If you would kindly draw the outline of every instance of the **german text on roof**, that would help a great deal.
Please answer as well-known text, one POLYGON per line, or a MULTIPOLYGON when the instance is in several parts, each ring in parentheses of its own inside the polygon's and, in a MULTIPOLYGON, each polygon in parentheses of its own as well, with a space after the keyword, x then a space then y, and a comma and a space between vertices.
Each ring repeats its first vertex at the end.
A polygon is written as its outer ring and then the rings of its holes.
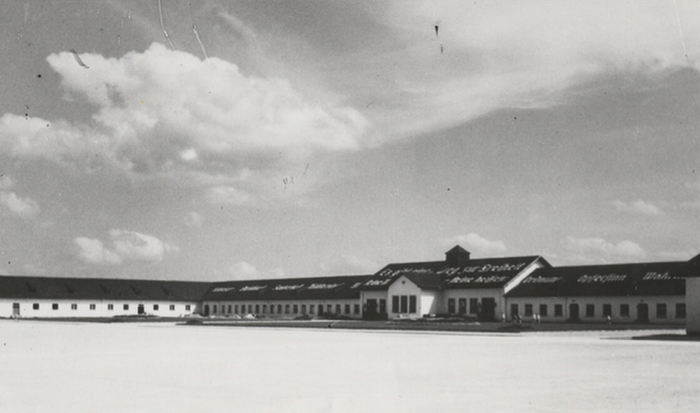
POLYGON ((681 295, 685 294, 685 283, 683 277, 676 275, 676 271, 683 262, 658 262, 654 263, 620 264, 558 267, 538 269, 507 294, 510 297, 550 297, 559 296, 563 297, 586 296, 640 296, 681 295))

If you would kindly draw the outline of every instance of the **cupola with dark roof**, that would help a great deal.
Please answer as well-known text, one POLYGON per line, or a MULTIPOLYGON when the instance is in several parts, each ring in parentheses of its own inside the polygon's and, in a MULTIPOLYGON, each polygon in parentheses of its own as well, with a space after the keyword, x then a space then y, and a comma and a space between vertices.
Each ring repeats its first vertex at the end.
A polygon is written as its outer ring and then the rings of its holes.
POLYGON ((467 265, 470 259, 470 252, 458 245, 453 248, 445 253, 446 257, 446 262, 448 266, 453 267, 459 267, 467 265))

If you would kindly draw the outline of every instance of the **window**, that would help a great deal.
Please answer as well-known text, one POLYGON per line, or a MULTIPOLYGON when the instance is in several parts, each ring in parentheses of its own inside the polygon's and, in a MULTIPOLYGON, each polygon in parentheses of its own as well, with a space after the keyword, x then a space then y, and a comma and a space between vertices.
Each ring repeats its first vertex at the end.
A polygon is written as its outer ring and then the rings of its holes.
POLYGON ((335 309, 336 307, 336 314, 341 314, 341 310, 342 306, 340 304, 336 304, 335 309))
POLYGON ((287 304, 285 306, 285 314, 290 314, 290 306, 291 305, 287 304))
POLYGON ((554 309, 554 316, 557 317, 562 317, 563 315, 563 305, 561 304, 555 304, 554 309))
POLYGON ((400 297, 396 295, 395 295, 393 296, 392 297, 392 307, 391 309, 392 313, 399 313, 400 311, 400 305, 399 303, 400 297))
POLYGON ((108 304, 107 309, 111 311, 112 310, 114 309, 114 305, 112 304, 108 304))
MULTIPOLYGON (((359 315, 360 313, 360 306, 359 304, 355 304, 354 307, 354 314, 359 315)), ((312 313, 313 311, 313 306, 312 308, 312 313)))
POLYGON ((124 310, 129 310, 129 304, 124 304, 123 307, 124 310))
POLYGON ((667 316, 667 305, 664 303, 657 303, 656 310, 657 319, 658 318, 666 318, 667 316))
POLYGON ((518 304, 511 304, 511 312, 510 310, 511 316, 518 316, 519 314, 519 308, 518 304))
POLYGON ((282 306, 280 303, 277 308, 277 310, 278 314, 282 314, 282 306))
POLYGON ((238 305, 234 305, 234 311, 237 315, 239 311, 238 305))
POLYGON ((190 311, 191 309, 191 305, 186 305, 185 308, 186 311, 190 311))
POLYGON ((153 310, 156 311, 160 310, 159 309, 159 305, 158 304, 154 304, 153 306, 153 310))
MULTIPOLYGON (((228 313, 231 314, 232 314, 232 305, 228 305, 228 313)), ((186 309, 188 309, 187 307, 186 309)))
POLYGON ((59 304, 57 303, 53 303, 52 306, 52 310, 58 310, 59 308, 59 304))
MULTIPOLYGON (((174 311, 176 308, 177 307, 173 304, 172 303, 169 307, 170 311, 174 311)), ((222 314, 224 311, 224 307, 222 304, 222 314)))
POLYGON ((407 313, 408 311, 408 296, 407 296, 403 295, 405 296, 400 296, 400 307, 401 313, 407 313))
POLYGON ((603 315, 604 317, 608 317, 608 316, 612 317, 612 305, 610 304, 603 304, 603 315))
POLYGON ((332 313, 332 306, 333 305, 329 304, 327 306, 327 311, 328 313, 332 313))
POLYGON ((678 318, 686 318, 686 304, 684 303, 676 303, 676 308, 675 317, 678 318))
POLYGON ((459 314, 467 314, 467 299, 465 298, 460 298, 459 301, 459 314))
POLYGON ((244 314, 246 313, 246 305, 241 305, 241 313, 244 314))
POLYGON ((455 304, 455 300, 454 298, 450 298, 449 300, 448 298, 448 313, 451 314, 455 314, 456 312, 455 304))
POLYGON ((470 298, 469 301, 469 313, 472 314, 478 314, 478 298, 470 298))
POLYGON ((71 304, 71 310, 77 310, 77 306, 78 308, 77 304, 71 304))
MULTIPOLYGON (((379 302, 379 313, 386 313, 386 300, 384 299, 380 299, 379 302)), ((338 311, 340 311, 339 308, 338 311)))
POLYGON ((545 304, 540 304, 539 307, 539 316, 542 317, 547 317, 548 315, 548 306, 545 304))
POLYGON ((349 309, 351 308, 350 304, 345 304, 345 314, 350 314, 351 310, 349 309))
POLYGON ((268 305, 264 304, 262 306, 262 313, 265 314, 267 313, 267 306, 268 305))
POLYGON ((274 305, 270 305, 270 314, 274 314, 275 312, 275 307, 274 305))
POLYGON ((255 314, 259 314, 260 312, 260 306, 261 305, 257 304, 255 306, 255 314))
POLYGON ((33 305, 33 309, 35 310, 39 310, 40 308, 40 307, 39 303, 34 303, 33 305))
POLYGON ((293 314, 298 314, 299 306, 296 304, 294 304, 293 307, 293 314))
POLYGON ((411 295, 410 297, 409 295, 409 312, 412 313, 417 313, 417 299, 415 295, 411 295))
POLYGON ((586 304, 586 317, 594 317, 595 315, 595 308, 594 304, 586 304))
POLYGON ((533 305, 531 304, 525 304, 524 309, 524 316, 532 316, 533 314, 533 305))
POLYGON ((310 314, 314 314, 315 312, 315 305, 311 304, 310 306, 309 304, 309 310, 310 314))
POLYGON ((218 310, 217 307, 217 305, 213 305, 212 312, 214 314, 216 314, 218 310))
POLYGON ((96 308, 96 304, 90 304, 89 307, 90 310, 95 310, 96 308))
POLYGON ((306 313, 306 306, 307 305, 303 304, 301 306, 301 313, 305 315, 306 313))
POLYGON ((629 318, 630 316, 630 309, 629 304, 620 304, 620 317, 625 318, 629 318))

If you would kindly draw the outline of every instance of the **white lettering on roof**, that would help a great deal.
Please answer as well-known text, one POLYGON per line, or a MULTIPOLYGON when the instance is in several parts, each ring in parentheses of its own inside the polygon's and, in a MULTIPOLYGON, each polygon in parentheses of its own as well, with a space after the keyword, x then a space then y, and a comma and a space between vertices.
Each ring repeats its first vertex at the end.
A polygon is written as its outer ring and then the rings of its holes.
POLYGON ((267 287, 263 285, 253 285, 251 286, 247 286, 241 287, 240 291, 242 292, 251 291, 258 291, 263 289, 267 287))
POLYGON ((480 276, 476 277, 465 276, 461 277, 456 277, 446 282, 449 284, 477 284, 494 283, 498 283, 505 282, 509 280, 509 276, 480 276))
POLYGON ((279 285, 275 286, 274 291, 296 290, 304 287, 304 284, 299 284, 297 285, 279 285))
POLYGON ((626 279, 626 275, 617 275, 619 274, 614 274, 602 275, 598 274, 590 276, 588 275, 584 275, 577 280, 580 283, 600 283, 617 282, 621 282, 626 279))
POLYGON ((235 290, 235 287, 217 287, 213 289, 212 292, 227 292, 235 290))
POLYGON ((385 280, 370 280, 365 283, 365 286, 382 286, 387 284, 392 280, 387 279, 385 280))
POLYGON ((536 277, 529 277, 522 281, 523 284, 532 283, 554 283, 560 280, 563 277, 546 277, 538 276, 536 277))
POLYGON ((377 276, 382 277, 392 277, 399 274, 413 274, 432 273, 434 270, 423 268, 403 268, 401 269, 386 269, 380 272, 377 276))
POLYGON ((651 280, 676 280, 680 279, 679 277, 675 277, 670 275, 666 272, 662 274, 657 272, 648 272, 643 278, 644 281, 651 280))
POLYGON ((333 289, 343 285, 342 283, 331 284, 327 284, 316 283, 312 284, 308 287, 309 290, 316 289, 333 289))

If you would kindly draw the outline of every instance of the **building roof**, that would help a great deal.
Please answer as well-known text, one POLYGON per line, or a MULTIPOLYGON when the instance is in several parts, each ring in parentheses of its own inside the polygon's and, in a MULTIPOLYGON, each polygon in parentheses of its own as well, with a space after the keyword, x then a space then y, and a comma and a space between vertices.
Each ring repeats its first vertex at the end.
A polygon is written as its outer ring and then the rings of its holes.
POLYGON ((366 275, 353 275, 351 276, 340 276, 305 278, 234 281, 213 283, 202 299, 208 301, 225 301, 232 300, 239 301, 262 300, 309 299, 354 299, 360 297, 360 286, 370 276, 366 275))
POLYGON ((678 269, 677 274, 682 277, 689 278, 696 277, 700 277, 700 253, 685 263, 678 269))
POLYGON ((506 295, 510 297, 541 297, 624 296, 642 296, 685 295, 685 283, 683 277, 675 274, 683 262, 659 262, 654 263, 619 264, 559 267, 538 269, 522 281, 506 295))
POLYGON ((366 281, 361 289, 366 291, 377 290, 385 290, 401 276, 405 276, 424 289, 470 289, 499 288, 503 287, 526 268, 538 261, 544 266, 550 266, 541 256, 526 256, 524 257, 513 257, 470 259, 463 265, 451 266, 445 261, 389 264, 366 281))
POLYGON ((99 300, 138 300, 161 301, 198 301, 209 288, 212 283, 203 282, 119 279, 71 278, 38 277, 32 276, 0 276, 0 298, 30 299, 99 300))

